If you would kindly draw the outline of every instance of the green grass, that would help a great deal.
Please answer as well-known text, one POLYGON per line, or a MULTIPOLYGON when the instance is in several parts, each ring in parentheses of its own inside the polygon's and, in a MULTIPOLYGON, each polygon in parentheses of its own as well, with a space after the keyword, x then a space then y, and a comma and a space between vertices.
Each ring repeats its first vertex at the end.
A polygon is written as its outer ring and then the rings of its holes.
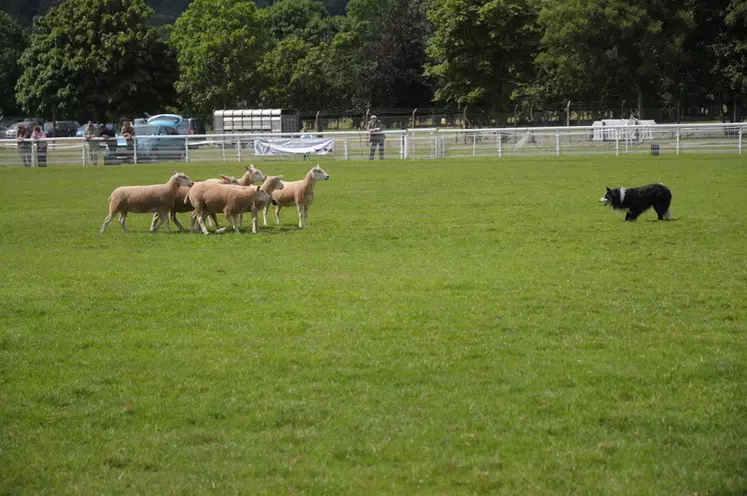
MULTIPOLYGON (((148 234, 149 215, 130 215, 126 234, 115 221, 100 235, 109 193, 118 185, 164 182, 171 165, 40 169, 0 168, 0 494, 606 494, 744 494, 747 490, 747 320, 746 165, 743 157, 732 155, 323 163, 332 180, 318 183, 307 229, 298 229, 295 210, 284 209, 281 226, 270 226, 257 235, 148 234), (606 186, 633 186, 662 181, 673 190, 673 222, 656 222, 652 211, 630 224, 597 203, 606 186)), ((241 165, 186 165, 181 168, 194 179, 240 173, 241 165)), ((300 179, 310 163, 278 162, 259 165, 267 173, 300 179)))

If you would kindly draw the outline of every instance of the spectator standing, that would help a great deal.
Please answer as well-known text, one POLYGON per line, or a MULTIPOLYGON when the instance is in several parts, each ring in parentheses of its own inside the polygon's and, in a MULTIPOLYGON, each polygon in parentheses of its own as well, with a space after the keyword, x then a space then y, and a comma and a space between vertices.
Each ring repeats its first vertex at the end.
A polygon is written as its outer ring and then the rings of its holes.
POLYGON ((115 155, 117 146, 116 135, 112 125, 108 126, 102 122, 99 127, 99 136, 103 138, 103 142, 106 146, 106 150, 104 154, 104 165, 115 165, 117 164, 115 155))
POLYGON ((127 158, 130 163, 134 163, 134 141, 135 131, 131 124, 130 120, 124 120, 122 125, 121 132, 122 136, 126 139, 127 158))
POLYGON ((84 132, 84 137, 86 141, 86 148, 88 155, 88 159, 92 166, 96 167, 98 166, 100 143, 98 139, 100 136, 99 131, 92 121, 89 120, 86 128, 84 132))
POLYGON ((16 137, 18 141, 18 148, 24 167, 31 167, 32 165, 31 149, 32 145, 28 139, 30 135, 25 125, 20 124, 17 131, 16 137))
POLYGON ((379 148, 379 158, 384 160, 384 146, 385 134, 382 132, 383 124, 374 113, 369 119, 367 127, 370 134, 370 160, 374 160, 375 153, 377 145, 379 148))
POLYGON ((39 125, 33 127, 33 132, 30 139, 34 140, 34 144, 36 147, 37 163, 38 167, 47 167, 47 154, 48 144, 46 140, 47 136, 39 125))

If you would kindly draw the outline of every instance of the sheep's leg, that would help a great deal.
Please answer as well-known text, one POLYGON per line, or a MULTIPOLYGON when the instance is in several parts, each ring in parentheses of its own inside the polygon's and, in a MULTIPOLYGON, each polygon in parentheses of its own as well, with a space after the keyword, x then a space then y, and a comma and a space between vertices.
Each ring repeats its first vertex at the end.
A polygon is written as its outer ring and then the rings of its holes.
POLYGON ((303 207, 303 215, 304 227, 308 227, 308 212, 310 205, 309 203, 305 203, 303 207))
POLYGON ((280 224, 280 222, 279 211, 280 211, 282 207, 278 204, 276 206, 274 211, 275 213, 276 224, 280 224))
POLYGON ((216 230, 220 227, 218 222, 217 217, 215 213, 210 213, 212 214, 208 214, 208 216, 216 230))
POLYGON ((171 232, 170 227, 169 217, 169 213, 168 211, 166 212, 160 212, 158 213, 161 219, 161 221, 165 226, 166 231, 169 233, 171 232))
POLYGON ((233 216, 226 215, 226 224, 227 225, 222 228, 216 230, 216 233, 223 233, 232 226, 233 222, 233 216))
POLYGON ((270 203, 269 202, 265 204, 263 208, 263 222, 264 226, 267 226, 268 225, 267 220, 268 212, 270 203))
POLYGON ((197 216, 197 220, 204 234, 207 235, 210 233, 205 225, 205 219, 206 215, 202 214, 198 215, 197 216))
POLYGON ((113 214, 109 214, 105 219, 101 229, 100 231, 101 233, 105 232, 106 229, 109 223, 113 220, 114 216, 113 214))
POLYGON ((252 233, 257 233, 259 232, 258 211, 257 207, 253 205, 252 205, 251 209, 252 225, 252 233))
POLYGON ((235 233, 239 234, 241 233, 240 229, 239 224, 237 221, 237 217, 238 216, 235 215, 231 216, 229 222, 233 225, 235 233))
POLYGON ((128 230, 126 227, 126 222, 127 212, 121 212, 119 218, 119 222, 121 225, 124 232, 128 232, 128 230))
POLYGON ((176 227, 178 228, 179 232, 183 232, 184 230, 183 226, 180 224, 177 218, 176 213, 175 211, 171 211, 170 216, 176 227))
POLYGON ((150 228, 150 232, 155 232, 160 226, 160 217, 158 213, 155 213, 152 220, 150 228))
POLYGON ((199 227, 198 216, 197 214, 194 210, 190 215, 190 232, 199 232, 199 227))
POLYGON ((297 208, 299 220, 299 225, 298 223, 299 228, 303 228, 304 226, 304 217, 303 219, 304 206, 300 204, 297 204, 297 208))

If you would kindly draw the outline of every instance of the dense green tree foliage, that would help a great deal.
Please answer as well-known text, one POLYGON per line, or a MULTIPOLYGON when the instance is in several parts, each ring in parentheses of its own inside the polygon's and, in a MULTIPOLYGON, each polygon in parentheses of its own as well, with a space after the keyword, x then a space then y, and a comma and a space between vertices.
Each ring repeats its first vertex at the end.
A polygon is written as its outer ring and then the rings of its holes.
POLYGON ((538 7, 534 0, 434 0, 428 14, 435 30, 429 41, 428 52, 433 62, 426 66, 428 73, 437 79, 436 99, 462 105, 475 103, 495 107, 505 106, 512 95, 524 82, 533 80, 533 59, 538 49, 540 35, 536 27, 538 7))
POLYGON ((426 19, 424 2, 420 0, 351 0, 348 4, 348 14, 332 44, 337 50, 337 61, 334 65, 337 72, 344 80, 341 84, 352 107, 394 107, 429 106, 433 95, 431 80, 422 72, 425 59, 425 42, 430 32, 430 25, 426 19))
POLYGON ((307 109, 335 108, 344 103, 342 99, 342 91, 338 80, 329 77, 329 72, 335 59, 334 48, 327 44, 312 45, 298 37, 293 36, 283 40, 271 51, 266 56, 262 65, 263 79, 266 83, 261 93, 261 102, 264 107, 307 109))
MULTIPOLYGON (((432 106, 434 101, 464 109, 480 107, 495 114, 524 106, 536 109, 557 102, 595 102, 613 107, 635 107, 642 118, 648 106, 662 107, 677 117, 683 108, 704 107, 722 109, 722 117, 741 120, 747 96, 747 0, 680 1, 650 0, 348 0, 278 0, 192 0, 186 8, 187 0, 149 0, 160 11, 182 12, 173 26, 162 26, 157 33, 146 28, 145 23, 158 24, 141 0, 68 0, 35 21, 29 47, 20 59, 12 47, 25 46, 20 29, 5 16, 0 19, 5 50, 0 56, 0 78, 12 82, 15 60, 24 71, 17 85, 17 100, 29 113, 134 112, 146 105, 151 112, 171 101, 177 90, 181 111, 208 113, 220 107, 279 107, 306 110, 432 106)), ((16 17, 23 10, 14 0, 0 0, 0 6, 16 17)))
POLYGON ((537 59, 552 83, 546 86, 556 95, 583 100, 595 97, 604 100, 622 100, 627 98, 638 102, 639 115, 642 115, 646 99, 651 98, 662 88, 662 80, 673 75, 674 68, 679 67, 684 57, 683 46, 685 38, 693 28, 690 11, 670 7, 672 2, 654 6, 655 2, 619 0, 555 0, 543 9, 539 18, 539 25, 543 32, 542 52, 537 59))
POLYGON ((176 23, 171 34, 171 42, 176 51, 179 68, 179 78, 176 84, 177 91, 187 106, 196 111, 209 112, 217 108, 256 108, 259 102, 259 95, 264 85, 259 68, 265 54, 272 46, 272 37, 266 11, 257 9, 255 4, 248 0, 194 0, 176 23))
POLYGON ((310 0, 281 0, 267 9, 271 31, 276 40, 281 41, 290 37, 297 37, 312 43, 317 43, 330 40, 335 25, 329 22, 326 8, 323 3, 310 0))
POLYGON ((102 119, 137 114, 166 105, 173 98, 174 61, 169 49, 154 29, 147 28, 144 23, 153 13, 142 0, 68 0, 35 21, 29 47, 22 53, 21 62, 24 70, 16 86, 17 101, 27 112, 38 113, 47 117, 70 117, 102 119))
POLYGON ((0 93, 0 115, 5 114, 10 115, 18 111, 15 96, 12 90, 21 74, 22 70, 19 60, 23 51, 26 47, 27 41, 26 35, 20 25, 14 21, 12 17, 8 14, 0 11, 0 56, 0 86, 3 90, 0 93))

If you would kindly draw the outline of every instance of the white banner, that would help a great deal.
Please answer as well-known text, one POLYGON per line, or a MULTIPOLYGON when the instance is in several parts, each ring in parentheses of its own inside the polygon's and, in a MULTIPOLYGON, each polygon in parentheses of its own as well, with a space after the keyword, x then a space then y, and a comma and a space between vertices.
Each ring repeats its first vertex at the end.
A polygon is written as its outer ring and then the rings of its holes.
POLYGON ((323 155, 333 154, 334 150, 334 138, 279 138, 265 139, 255 138, 254 143, 255 155, 262 155, 308 154, 323 155))

